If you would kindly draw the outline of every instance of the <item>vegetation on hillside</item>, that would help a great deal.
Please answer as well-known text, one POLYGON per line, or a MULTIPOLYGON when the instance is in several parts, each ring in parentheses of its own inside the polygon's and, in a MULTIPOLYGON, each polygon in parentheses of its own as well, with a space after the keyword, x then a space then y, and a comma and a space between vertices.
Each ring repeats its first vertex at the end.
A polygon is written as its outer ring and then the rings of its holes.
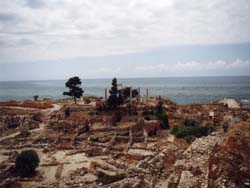
POLYGON ((157 105, 156 107, 155 114, 157 118, 160 123, 161 128, 164 129, 168 129, 169 127, 169 123, 167 114, 163 107, 163 103, 161 100, 157 105))
POLYGON ((185 138, 185 139, 191 136, 199 137, 206 136, 212 131, 213 131, 213 127, 209 126, 191 126, 181 127, 177 125, 174 125, 171 130, 170 133, 175 135, 178 138, 185 138))

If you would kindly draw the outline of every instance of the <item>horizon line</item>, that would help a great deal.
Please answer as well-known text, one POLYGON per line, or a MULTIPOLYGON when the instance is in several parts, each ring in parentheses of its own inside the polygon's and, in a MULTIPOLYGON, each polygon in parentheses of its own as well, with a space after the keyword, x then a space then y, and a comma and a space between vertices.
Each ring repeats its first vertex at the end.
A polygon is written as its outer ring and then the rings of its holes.
MULTIPOLYGON (((205 75, 207 76, 200 75, 202 76, 175 76, 157 77, 158 76, 154 77, 122 77, 114 76, 116 77, 98 78, 80 78, 82 77, 78 76, 81 80, 106 80, 115 78, 120 79, 152 79, 169 78, 208 78, 225 77, 250 77, 250 75, 205 75)), ((67 78, 64 79, 62 78, 58 79, 44 79, 24 80, 0 80, 0 82, 21 82, 38 81, 42 81, 46 82, 47 81, 63 81, 69 79, 67 78)), ((71 76, 69 78, 73 77, 75 76, 71 76)))

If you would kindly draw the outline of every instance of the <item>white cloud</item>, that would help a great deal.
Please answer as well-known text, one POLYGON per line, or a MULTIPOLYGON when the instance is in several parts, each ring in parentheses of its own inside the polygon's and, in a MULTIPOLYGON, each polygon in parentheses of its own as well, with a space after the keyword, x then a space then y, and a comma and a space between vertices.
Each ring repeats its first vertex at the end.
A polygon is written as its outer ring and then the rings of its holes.
POLYGON ((131 52, 151 48, 172 45, 195 44, 224 43, 250 42, 250 34, 249 30, 250 18, 250 1, 246 0, 214 0, 216 1, 205 0, 201 1, 197 0, 186 1, 178 0, 159 0, 155 1, 149 0, 111 0, 107 1, 99 0, 17 0, 6 1, 2 0, 0 3, 0 56, 3 61, 20 60, 32 60, 66 58, 80 56, 92 56, 131 52), (33 44, 22 46, 20 42, 25 40, 34 42, 33 44))
POLYGON ((139 74, 143 72, 143 74, 148 75, 154 74, 154 76, 160 75, 164 74, 172 76, 184 76, 211 75, 218 75, 223 74, 221 75, 234 74, 239 74, 239 72, 243 72, 244 71, 249 74, 250 74, 250 61, 248 60, 242 60, 238 59, 232 62, 228 62, 220 60, 212 62, 204 63, 199 62, 195 61, 187 62, 179 62, 175 64, 160 64, 145 66, 136 66, 135 69, 135 73, 136 71, 138 75, 139 74))
POLYGON ((114 76, 118 74, 120 74, 118 73, 122 70, 121 69, 120 67, 112 68, 114 69, 106 67, 102 67, 100 68, 99 68, 93 71, 93 74, 96 75, 101 75, 106 77, 107 76, 114 75, 114 76))

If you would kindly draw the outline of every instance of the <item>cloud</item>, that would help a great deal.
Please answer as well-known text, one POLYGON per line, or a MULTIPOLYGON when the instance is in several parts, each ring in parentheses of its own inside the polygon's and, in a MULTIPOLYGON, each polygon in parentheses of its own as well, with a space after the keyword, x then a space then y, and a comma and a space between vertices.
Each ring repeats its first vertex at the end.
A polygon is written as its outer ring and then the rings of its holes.
POLYGON ((27 39, 21 39, 20 41, 19 39, 18 45, 24 46, 29 45, 33 45, 34 43, 34 41, 27 39))
POLYGON ((13 22, 17 20, 18 18, 17 19, 16 15, 8 13, 0 13, 0 22, 6 23, 7 22, 13 22))
POLYGON ((136 66, 134 71, 141 75, 142 71, 146 76, 148 74, 149 75, 153 74, 155 76, 159 75, 163 75, 163 72, 165 75, 174 76, 184 76, 211 75, 231 75, 229 74, 236 75, 240 74, 243 72, 248 75, 250 74, 250 60, 243 60, 237 59, 237 60, 230 62, 219 60, 211 62, 205 63, 195 61, 185 62, 179 62, 175 64, 158 64, 146 66, 136 66))
MULTIPOLYGON (((117 63, 116 60, 112 62, 112 58, 97 58, 93 58, 79 59, 79 61, 50 61, 14 63, 10 63, 0 64, 0 80, 42 80, 65 79, 77 75, 83 78, 109 78, 116 77, 121 78, 144 77, 172 77, 195 76, 233 76, 250 75, 250 60, 236 59, 232 61, 217 60, 208 62, 192 61, 186 61, 175 63, 159 63, 151 62, 143 63, 139 62, 127 63, 117 63)), ((122 60, 127 58, 124 56, 118 56, 122 60)))
POLYGON ((28 6, 35 9, 40 8, 45 6, 46 4, 44 0, 26 0, 26 2, 27 6, 28 6))
POLYGON ((250 34, 249 30, 250 18, 250 1, 246 0, 233 1, 219 0, 212 1, 208 0, 201 1, 197 0, 186 1, 182 0, 159 0, 155 1, 149 0, 112 0, 108 1, 96 0, 51 0, 47 1, 43 0, 12 0, 10 1, 0 1, 0 7, 5 7, 0 10, 0 36, 8 41, 17 41, 24 39, 35 41, 33 45, 25 46, 20 45, 12 48, 4 46, 0 46, 1 49, 7 52, 6 57, 10 62, 13 57, 21 61, 49 59, 68 58, 83 56, 96 56, 139 51, 166 46, 192 44, 232 43, 250 42, 250 34), (29 52, 29 56, 22 56, 23 52, 29 52), (46 50, 50 51, 45 53, 46 50))
POLYGON ((101 68, 97 68, 99 69, 95 70, 96 73, 101 74, 108 74, 119 73, 121 70, 121 68, 119 67, 112 69, 108 67, 103 67, 101 68))

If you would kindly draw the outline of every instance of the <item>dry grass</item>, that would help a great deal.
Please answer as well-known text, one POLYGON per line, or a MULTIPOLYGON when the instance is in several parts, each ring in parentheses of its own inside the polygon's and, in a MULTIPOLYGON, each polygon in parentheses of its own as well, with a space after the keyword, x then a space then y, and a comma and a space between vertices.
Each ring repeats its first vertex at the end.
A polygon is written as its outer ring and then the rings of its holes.
POLYGON ((15 101, 10 101, 8 102, 0 102, 0 106, 18 107, 30 108, 43 109, 51 108, 53 107, 52 102, 53 101, 25 101, 21 102, 15 101))

